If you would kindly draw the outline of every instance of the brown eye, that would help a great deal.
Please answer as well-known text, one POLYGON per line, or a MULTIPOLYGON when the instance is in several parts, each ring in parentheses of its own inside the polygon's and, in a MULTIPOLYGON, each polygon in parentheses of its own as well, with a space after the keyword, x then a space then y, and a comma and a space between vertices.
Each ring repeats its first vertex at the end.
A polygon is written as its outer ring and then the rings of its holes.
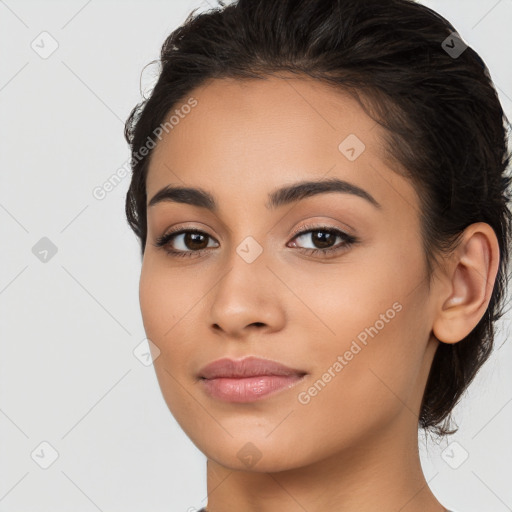
MULTIPOLYGON (((314 247, 304 247, 298 246, 301 251, 311 255, 319 253, 323 255, 335 254, 339 251, 348 249, 352 245, 358 242, 357 238, 341 231, 335 228, 319 226, 314 227, 306 226, 307 230, 302 231, 295 236, 293 240, 299 241, 300 240, 302 244, 310 242, 314 247), (336 246, 336 240, 341 240, 336 246)), ((297 248, 297 241, 293 245, 297 248)))
POLYGON ((184 233, 183 244, 185 246, 189 249, 194 250, 200 250, 206 248, 208 244, 208 236, 198 233, 190 232, 186 232, 188 233, 184 233))
MULTIPOLYGON (((195 229, 183 229, 176 230, 159 237, 154 245, 160 248, 164 248, 170 256, 183 257, 199 256, 202 252, 214 247, 219 247, 218 242, 205 232, 195 229), (214 242, 213 247, 209 242, 214 242)), ((313 248, 302 247, 293 241, 293 246, 298 248, 302 252, 309 254, 333 255, 343 250, 347 250, 350 246, 358 242, 358 238, 331 227, 318 226, 301 232, 296 235, 293 240, 302 240, 301 244, 308 241, 313 244, 313 248), (341 241, 336 245, 336 239, 341 241)))
POLYGON ((166 249, 169 254, 180 256, 189 256, 207 249, 209 246, 210 248, 209 241, 214 239, 207 234, 199 230, 194 229, 182 230, 171 232, 159 237, 154 245, 157 247, 162 247, 166 249))
POLYGON ((315 247, 322 249, 331 247, 335 242, 337 235, 332 232, 322 231, 319 230, 315 231, 310 231, 306 234, 301 237, 309 237, 315 247))

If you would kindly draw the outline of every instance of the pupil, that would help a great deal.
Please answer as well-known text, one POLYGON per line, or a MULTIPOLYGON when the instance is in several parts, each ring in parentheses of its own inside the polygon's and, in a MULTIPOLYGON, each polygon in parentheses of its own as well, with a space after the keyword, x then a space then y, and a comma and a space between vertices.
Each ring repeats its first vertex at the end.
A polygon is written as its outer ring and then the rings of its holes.
MULTIPOLYGON (((199 250, 206 248, 205 243, 206 237, 201 234, 197 233, 187 233, 185 239, 185 243, 189 248, 199 250)), ((332 243, 333 233, 318 231, 313 233, 313 237, 315 245, 320 245, 320 248, 329 248, 332 243)))
POLYGON ((202 250, 200 249, 206 248, 207 244, 205 246, 204 244, 204 239, 203 242, 204 247, 200 245, 202 244, 199 240, 199 247, 195 245, 198 241, 201 237, 202 238, 206 239, 206 237, 201 234, 197 233, 186 233, 185 238, 185 242, 186 246, 192 249, 197 249, 202 250))
POLYGON ((331 238, 333 238, 333 234, 328 232, 327 232, 317 231, 319 232, 314 232, 321 235, 313 236, 315 245, 319 243, 321 247, 320 248, 327 248, 331 246, 330 241, 332 242, 331 238))

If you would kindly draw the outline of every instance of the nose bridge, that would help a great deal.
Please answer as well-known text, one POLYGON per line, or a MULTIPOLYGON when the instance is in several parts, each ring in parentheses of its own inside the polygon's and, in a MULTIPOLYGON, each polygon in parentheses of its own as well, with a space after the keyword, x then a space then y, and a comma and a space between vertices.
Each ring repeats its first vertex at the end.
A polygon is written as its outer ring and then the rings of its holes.
POLYGON ((235 271, 249 274, 256 269, 261 273, 269 272, 265 265, 269 255, 267 252, 270 245, 268 225, 269 220, 260 209, 258 213, 259 204, 255 205, 251 205, 246 202, 245 207, 241 204, 238 205, 239 209, 231 212, 231 217, 237 218, 229 237, 229 241, 226 248, 229 252, 225 256, 226 267, 231 268, 235 271))
POLYGON ((249 302, 257 300, 259 295, 265 290, 266 274, 270 273, 266 265, 268 258, 263 243, 261 243, 254 237, 250 235, 244 237, 241 241, 231 247, 229 253, 226 257, 226 273, 219 283, 219 287, 228 295, 233 294, 243 294, 236 300, 243 300, 249 302))
MULTIPOLYGON (((264 241, 259 242, 252 236, 248 234, 236 247, 236 251, 235 251, 239 258, 243 260, 247 265, 252 265, 256 260, 260 259, 260 263, 263 258, 260 258, 264 251, 264 246, 263 248, 264 241)), ((231 258, 235 259, 234 254, 231 258)))

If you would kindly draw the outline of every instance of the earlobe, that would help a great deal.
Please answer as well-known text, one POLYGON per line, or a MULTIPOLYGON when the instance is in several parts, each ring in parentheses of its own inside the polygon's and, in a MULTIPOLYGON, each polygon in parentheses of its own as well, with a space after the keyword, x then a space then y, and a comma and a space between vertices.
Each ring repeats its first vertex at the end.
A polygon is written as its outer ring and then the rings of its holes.
POLYGON ((486 312, 492 293, 497 274, 499 262, 499 247, 496 235, 491 226, 485 223, 480 222, 469 225, 466 229, 460 243, 449 260, 443 280, 445 285, 439 295, 439 306, 433 326, 433 333, 439 341, 447 343, 455 343, 465 338, 474 328, 486 312))

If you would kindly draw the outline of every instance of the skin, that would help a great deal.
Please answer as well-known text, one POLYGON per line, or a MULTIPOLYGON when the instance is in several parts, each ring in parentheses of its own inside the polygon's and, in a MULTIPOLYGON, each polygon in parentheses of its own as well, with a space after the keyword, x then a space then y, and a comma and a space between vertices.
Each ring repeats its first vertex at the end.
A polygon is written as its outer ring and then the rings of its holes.
MULTIPOLYGON (((468 334, 485 313, 498 268, 498 244, 493 230, 484 222, 469 226, 459 247, 437 270, 429 288, 420 233, 418 196, 410 183, 395 172, 383 152, 382 130, 350 96, 308 79, 275 76, 262 81, 213 80, 192 91, 198 105, 161 139, 153 153, 146 182, 148 202, 165 185, 200 187, 212 194, 220 207, 216 213, 188 204, 167 201, 148 207, 148 236, 140 279, 140 304, 146 335, 160 351, 153 363, 164 398, 179 425, 207 458, 208 511, 317 512, 328 510, 340 512, 440 512, 445 510, 430 490, 421 469, 418 447, 418 414, 432 359, 440 342, 456 343, 468 334), (228 403, 209 397, 196 375, 203 366, 222 357, 241 358, 248 355, 268 358, 308 373, 298 385, 250 404, 228 403), (269 191, 305 179, 341 178, 366 190, 380 203, 381 209, 353 194, 332 192, 310 197, 269 211, 265 206, 269 191), (395 304, 402 306, 349 362, 306 404, 299 403, 298 394, 311 388, 365 329, 373 325, 395 304), (208 235, 203 253, 177 259, 154 245, 157 238, 176 226, 199 229, 208 235), (293 235, 305 225, 326 226, 357 236, 358 242, 330 256, 308 255, 301 249, 323 247, 315 243, 316 230, 298 238, 293 235), (352 162, 337 148, 350 133, 365 143, 365 150, 352 162), (235 250, 250 235, 264 251, 250 264, 235 250), (251 463, 238 455, 242 448, 256 456, 251 463)), ((185 245, 183 234, 170 243, 175 250, 193 252, 197 246, 185 245)), ((337 238, 330 246, 341 246, 343 239, 337 238)))

